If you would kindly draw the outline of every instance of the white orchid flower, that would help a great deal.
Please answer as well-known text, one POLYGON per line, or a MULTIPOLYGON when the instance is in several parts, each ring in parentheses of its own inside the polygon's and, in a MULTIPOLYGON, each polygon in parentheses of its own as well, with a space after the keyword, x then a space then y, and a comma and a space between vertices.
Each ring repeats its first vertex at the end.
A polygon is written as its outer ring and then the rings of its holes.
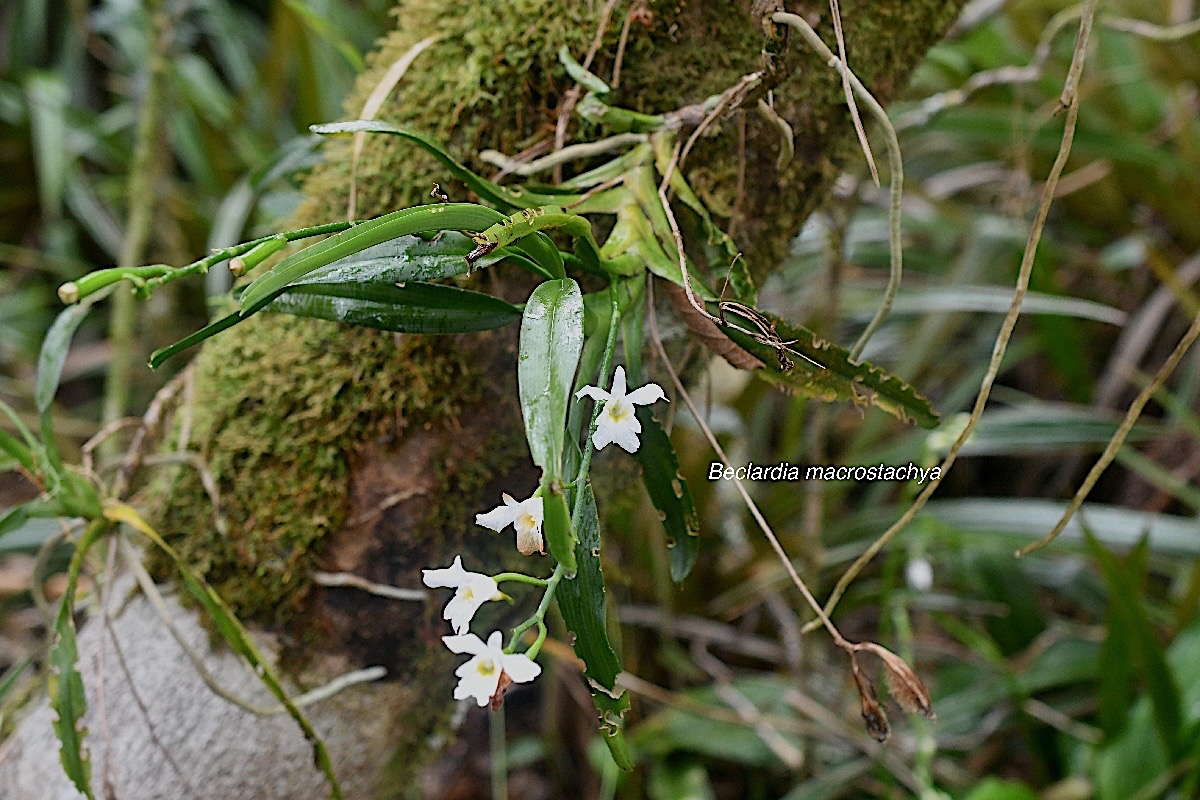
POLYGON ((512 523, 516 531, 516 543, 518 551, 525 556, 535 552, 544 553, 544 545, 542 533, 543 514, 543 498, 535 496, 519 502, 506 493, 502 497, 504 504, 488 512, 476 515, 476 523, 491 530, 500 531, 512 523))
POLYGON ((501 647, 501 633, 497 631, 491 634, 486 644, 477 636, 471 633, 443 637, 443 641, 451 651, 458 654, 467 653, 473 656, 469 661, 458 667, 455 673, 460 680, 454 691, 454 699, 474 698, 481 708, 491 701, 496 708, 510 684, 530 682, 540 674, 542 668, 524 654, 506 654, 501 647))
POLYGON ((625 370, 619 365, 615 371, 611 390, 606 391, 598 387, 588 386, 578 391, 577 397, 587 396, 597 402, 605 401, 591 440, 597 451, 614 442, 631 454, 636 452, 641 444, 638 435, 641 431, 641 425, 635 414, 634 406, 651 404, 666 397, 662 388, 654 383, 648 383, 627 394, 625 370))
POLYGON ((450 568, 423 570, 423 583, 430 588, 455 588, 455 594, 445 607, 443 617, 451 623, 452 628, 457 635, 466 632, 474 615, 482 605, 491 600, 501 599, 503 595, 499 592, 496 582, 490 576, 467 571, 463 568, 460 556, 456 556, 450 568))

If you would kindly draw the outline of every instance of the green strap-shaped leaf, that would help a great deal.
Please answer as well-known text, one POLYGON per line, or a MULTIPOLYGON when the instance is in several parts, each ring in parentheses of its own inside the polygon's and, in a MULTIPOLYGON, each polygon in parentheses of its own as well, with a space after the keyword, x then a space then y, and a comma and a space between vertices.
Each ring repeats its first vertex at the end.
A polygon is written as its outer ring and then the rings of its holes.
POLYGON ((1114 626, 1123 629, 1121 636, 1131 647, 1132 652, 1125 654, 1137 663, 1139 674, 1144 675, 1158 733, 1166 752, 1174 759, 1182 758, 1186 749, 1186 740, 1182 735, 1181 700, 1179 688, 1167 663, 1163 646, 1156 638, 1148 616, 1139 599, 1142 593, 1129 566, 1121 564, 1085 527, 1084 534, 1089 552, 1099 563, 1109 590, 1109 613, 1114 626))
POLYGON ((650 115, 611 106, 601 101, 595 93, 588 93, 579 103, 576 108, 576 113, 582 118, 601 125, 616 133, 628 132, 643 133, 661 129, 666 122, 666 118, 661 115, 650 115))
POLYGON ((14 436, 0 429, 0 451, 7 455, 15 463, 32 473, 34 469, 34 458, 31 449, 14 436))
POLYGON ((249 634, 218 594, 184 562, 180 555, 130 506, 112 502, 105 508, 105 516, 112 521, 127 523, 142 533, 174 563, 184 586, 209 615, 217 631, 231 648, 249 663, 264 685, 299 726, 312 747, 315 766, 325 775, 330 787, 330 797, 334 800, 342 800, 343 794, 335 774, 327 748, 307 717, 286 692, 276 672, 258 649, 249 634))
POLYGON ((48 687, 50 706, 57 716, 52 726, 60 743, 60 757, 65 773, 79 791, 90 800, 94 797, 90 785, 91 763, 83 748, 86 729, 82 727, 82 719, 86 710, 86 697, 82 679, 77 668, 78 654, 74 616, 74 605, 77 585, 88 551, 109 528, 102 519, 90 523, 76 547, 68 568, 66 589, 60 602, 54 626, 54 642, 49 655, 51 669, 48 687))
MULTIPOLYGON (((470 237, 457 231, 443 231, 430 241, 415 235, 401 236, 363 250, 335 261, 310 273, 301 282, 305 284, 322 283, 343 283, 352 281, 398 283, 409 281, 432 281, 459 276, 469 271, 465 257, 476 245, 470 237)), ((492 265, 506 256, 508 250, 498 250, 476 259, 474 269, 492 265)))
POLYGON ((247 318, 240 313, 236 311, 213 322, 201 329, 168 346, 153 352, 149 360, 149 367, 156 369, 173 356, 203 341, 236 325, 247 318))
POLYGON ((39 354, 35 395, 37 410, 44 415, 49 411, 58 387, 63 368, 74 333, 90 309, 90 305, 75 305, 66 308, 60 313, 46 335, 39 354))
POLYGON ((84 318, 90 310, 92 304, 81 304, 66 308, 60 313, 45 336, 39 355, 36 382, 35 401, 40 415, 43 443, 52 466, 56 468, 61 467, 51 425, 51 408, 60 380, 73 335, 84 318))
POLYGON ((471 203, 436 204, 405 209, 363 222, 303 249, 285 259, 249 285, 241 298, 242 315, 249 316, 270 301, 275 293, 319 268, 392 239, 417 233, 442 230, 484 230, 504 217, 491 209, 471 203))
MULTIPOLYGON (((795 355, 789 356, 796 366, 786 372, 780 368, 776 350, 753 339, 738 329, 750 325, 732 313, 727 314, 727 320, 734 324, 721 328, 734 342, 760 359, 766 367, 755 374, 787 391, 828 402, 848 401, 860 406, 875 406, 906 422, 914 422, 922 428, 934 428, 938 423, 938 416, 929 400, 921 395, 909 384, 869 362, 853 363, 846 349, 818 337, 811 330, 760 310, 762 316, 774 323, 776 332, 782 341, 788 342, 788 349, 812 359, 822 365, 822 369, 795 355)), ((709 310, 716 315, 717 310, 714 304, 709 310)))
POLYGON ((544 482, 541 487, 544 511, 544 530, 546 542, 552 556, 562 567, 567 578, 573 578, 578 570, 575 552, 577 541, 564 492, 556 483, 544 482))
POLYGON ((415 282, 399 286, 389 283, 354 283, 305 283, 292 286, 267 307, 266 311, 321 319, 394 332, 428 334, 445 334, 484 331, 505 326, 521 319, 521 308, 489 295, 450 286, 415 282))
POLYGON ((532 458, 552 483, 561 479, 566 417, 575 375, 583 344, 583 301, 578 284, 572 279, 543 282, 535 289, 527 302, 522 320, 518 358, 519 395, 526 432, 532 458))
POLYGON ((522 189, 503 187, 473 172, 455 158, 438 143, 428 136, 394 124, 379 120, 355 120, 309 126, 313 132, 324 135, 364 132, 389 134, 399 136, 417 145, 431 155, 455 178, 461 181, 472 191, 484 200, 504 208, 513 210, 538 206, 568 204, 579 199, 580 195, 544 194, 522 189))
POLYGON ((599 713, 601 733, 617 764, 624 770, 631 770, 633 766, 624 738, 624 717, 630 706, 628 694, 617 686, 616 680, 623 668, 608 635, 606 597, 600 558, 601 544, 598 513, 590 484, 585 484, 582 510, 577 531, 576 556, 578 571, 574 579, 561 581, 556 592, 556 599, 568 630, 574 637, 574 651, 585 664, 585 675, 589 680, 595 704, 599 713))
POLYGON ((699 520, 688 485, 680 473, 678 460, 670 438, 655 417, 651 409, 645 406, 636 408, 636 415, 642 426, 641 445, 634 456, 642 466, 642 478, 654 506, 660 513, 669 538, 671 577, 676 582, 682 582, 693 569, 699 550, 699 520))

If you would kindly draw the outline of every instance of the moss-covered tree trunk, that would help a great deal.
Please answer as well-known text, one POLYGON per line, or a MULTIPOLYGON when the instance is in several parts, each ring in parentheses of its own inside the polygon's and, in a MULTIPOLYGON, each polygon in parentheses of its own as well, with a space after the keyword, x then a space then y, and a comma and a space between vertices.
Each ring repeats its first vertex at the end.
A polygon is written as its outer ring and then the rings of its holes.
MULTIPOLYGON (((513 558, 513 542, 472 525, 473 513, 532 486, 514 397, 515 332, 440 338, 404 337, 262 314, 211 342, 198 357, 192 383, 175 404, 167 447, 184 445, 204 459, 217 479, 225 531, 215 526, 213 506, 196 473, 185 469, 158 490, 160 527, 245 618, 258 622, 264 640, 302 687, 344 670, 382 664, 389 679, 353 689, 311 708, 353 797, 402 796, 451 713, 452 658, 441 645, 440 605, 379 599, 355 589, 318 589, 313 570, 352 572, 379 583, 419 587, 421 568, 446 565, 459 552, 477 569, 513 558)), ((81 643, 91 706, 88 721, 97 787, 111 779, 124 797, 303 798, 323 796, 325 789, 293 724, 285 717, 257 718, 210 693, 144 598, 123 601, 110 628, 91 621, 81 643)), ((581 58, 596 35, 602 0, 407 0, 397 5, 397 29, 380 42, 347 108, 353 117, 389 67, 427 36, 439 37, 413 63, 378 116, 428 131, 477 168, 476 153, 488 147, 512 154, 553 136, 559 106, 570 84, 555 55, 563 44, 581 58)), ((719 126, 688 160, 687 177, 714 211, 737 217, 736 234, 756 272, 768 272, 856 147, 836 75, 794 39, 771 42, 775 107, 795 131, 795 159, 779 171, 780 132, 752 108, 719 126)), ((625 15, 635 7, 614 102, 640 111, 663 112, 706 99, 763 65, 769 37, 787 35, 760 22, 773 3, 702 0, 638 0, 617 3, 592 69, 608 79, 625 15)), ((851 65, 883 100, 894 96, 923 54, 951 22, 962 0, 843 0, 851 65)), ((456 200, 468 197, 429 158, 393 138, 368 138, 357 168, 357 215, 368 216, 427 201, 435 181, 456 200)), ((0 753, 0 796, 16 799, 74 797, 58 767, 45 706, 35 711, 0 753)), ((346 216, 352 146, 341 140, 325 146, 326 162, 311 176, 298 224, 346 216)), ((256 679, 218 647, 210 656, 212 671, 237 694, 254 695, 256 679)), ((826 6, 816 1, 786 5, 804 14, 832 41, 826 6)), ((206 650, 209 641, 191 611, 173 609, 184 634, 206 650)), ((500 293, 509 275, 487 275, 500 293)))

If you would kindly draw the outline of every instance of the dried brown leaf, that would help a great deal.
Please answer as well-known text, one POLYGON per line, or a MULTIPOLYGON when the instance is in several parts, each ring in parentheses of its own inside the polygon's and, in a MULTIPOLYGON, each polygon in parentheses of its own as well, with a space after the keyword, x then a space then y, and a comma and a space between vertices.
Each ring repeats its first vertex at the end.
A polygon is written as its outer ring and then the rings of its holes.
POLYGON ((721 356, 734 367, 744 370, 754 370, 761 369, 765 366, 760 360, 736 344, 727 336, 707 317, 691 305, 683 288, 673 283, 663 281, 666 292, 691 333, 695 337, 711 351, 721 356))

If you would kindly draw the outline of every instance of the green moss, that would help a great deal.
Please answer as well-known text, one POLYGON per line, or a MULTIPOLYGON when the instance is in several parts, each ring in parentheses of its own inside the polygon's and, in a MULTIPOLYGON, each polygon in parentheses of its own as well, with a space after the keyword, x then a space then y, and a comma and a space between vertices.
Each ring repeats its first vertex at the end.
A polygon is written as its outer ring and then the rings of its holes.
POLYGON ((350 334, 342 325, 261 314, 211 342, 196 360, 197 398, 180 409, 180 418, 191 413, 191 438, 218 484, 222 513, 230 522, 225 536, 215 530, 212 506, 195 470, 181 470, 161 512, 170 540, 239 613, 261 619, 286 619, 306 586, 318 541, 343 524, 351 460, 357 443, 381 434, 450 419, 472 400, 473 374, 447 339, 350 334))

